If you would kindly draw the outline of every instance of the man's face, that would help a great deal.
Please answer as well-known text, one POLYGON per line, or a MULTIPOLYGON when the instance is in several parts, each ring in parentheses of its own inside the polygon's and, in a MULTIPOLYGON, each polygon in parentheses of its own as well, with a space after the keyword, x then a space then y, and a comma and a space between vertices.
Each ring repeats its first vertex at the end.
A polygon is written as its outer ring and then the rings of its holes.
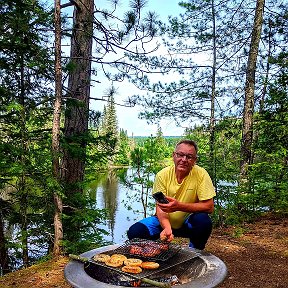
POLYGON ((176 169, 176 171, 186 174, 188 175, 196 161, 196 152, 194 146, 189 145, 184 143, 183 143, 179 145, 173 153, 173 158, 176 169))

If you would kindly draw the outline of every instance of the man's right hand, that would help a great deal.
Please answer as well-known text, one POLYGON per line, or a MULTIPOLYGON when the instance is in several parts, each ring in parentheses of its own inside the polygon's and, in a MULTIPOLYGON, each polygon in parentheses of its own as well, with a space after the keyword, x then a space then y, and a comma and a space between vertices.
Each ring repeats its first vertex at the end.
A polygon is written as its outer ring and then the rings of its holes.
POLYGON ((160 240, 162 241, 166 241, 170 242, 174 239, 174 235, 172 233, 172 229, 168 228, 165 228, 160 234, 160 240))

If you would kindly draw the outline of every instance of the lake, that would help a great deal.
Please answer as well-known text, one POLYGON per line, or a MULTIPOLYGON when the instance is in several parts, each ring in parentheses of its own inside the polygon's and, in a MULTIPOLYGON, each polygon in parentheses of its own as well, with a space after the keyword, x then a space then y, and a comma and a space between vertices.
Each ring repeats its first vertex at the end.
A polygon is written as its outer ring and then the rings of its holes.
MULTIPOLYGON (((95 181, 89 188, 89 192, 95 200, 95 207, 99 209, 106 208, 109 212, 109 218, 106 224, 99 226, 109 232, 109 235, 104 237, 105 240, 115 243, 121 243, 128 239, 126 233, 130 226, 135 222, 143 218, 144 216, 144 211, 143 206, 139 198, 141 193, 141 186, 138 184, 129 185, 129 187, 124 183, 123 178, 128 179, 133 177, 133 169, 127 169, 124 172, 110 171, 110 173, 104 174, 95 181), (125 178, 121 173, 125 174, 125 178)), ((155 202, 149 192, 149 207, 155 202)), ((154 208, 150 208, 147 215, 152 215, 154 212, 154 208)))

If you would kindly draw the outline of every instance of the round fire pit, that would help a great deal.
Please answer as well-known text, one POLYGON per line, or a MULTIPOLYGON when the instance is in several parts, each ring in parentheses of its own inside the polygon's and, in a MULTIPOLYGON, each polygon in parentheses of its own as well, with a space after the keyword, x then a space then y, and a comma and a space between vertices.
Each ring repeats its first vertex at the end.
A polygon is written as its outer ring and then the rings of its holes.
MULTIPOLYGON (((154 274, 152 278, 156 280, 160 278, 176 275, 179 280, 179 284, 176 284, 175 287, 192 288, 208 288, 215 287, 221 283, 225 278, 227 274, 227 268, 223 261, 211 254, 204 251, 184 247, 181 253, 193 253, 197 252, 199 257, 194 257, 180 264, 154 274)), ((114 282, 109 282, 113 277, 103 271, 102 267, 99 267, 99 272, 97 266, 94 266, 92 272, 83 265, 85 264, 72 260, 66 266, 64 272, 66 280, 74 287, 79 288, 108 288, 127 287, 127 285, 123 286, 114 282)), ((90 258, 96 254, 115 249, 120 246, 117 244, 106 246, 83 253, 80 256, 90 258)))

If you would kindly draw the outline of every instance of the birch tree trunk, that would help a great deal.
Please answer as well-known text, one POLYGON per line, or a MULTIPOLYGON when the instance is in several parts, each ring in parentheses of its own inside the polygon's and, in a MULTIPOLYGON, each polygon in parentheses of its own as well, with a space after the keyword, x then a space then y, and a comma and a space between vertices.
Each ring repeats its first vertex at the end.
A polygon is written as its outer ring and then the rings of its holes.
POLYGON ((253 27, 250 46, 246 75, 245 92, 245 98, 243 116, 242 136, 241 147, 240 177, 240 184, 248 183, 248 167, 252 160, 252 153, 253 131, 254 98, 255 86, 255 76, 257 59, 261 34, 263 19, 264 3, 266 2, 263 0, 257 0, 253 27))
MULTIPOLYGON (((60 124, 61 114, 62 92, 62 80, 61 57, 61 21, 60 0, 55 0, 55 13, 54 11, 55 19, 55 93, 54 112, 53 116, 52 137, 53 176, 58 182, 60 179, 59 150, 60 150, 60 124)), ((63 228, 61 216, 63 208, 62 199, 58 192, 60 191, 55 191, 53 197, 54 195, 54 203, 55 207, 54 216, 54 237, 53 256, 56 257, 61 254, 61 242, 63 239, 63 228)))

